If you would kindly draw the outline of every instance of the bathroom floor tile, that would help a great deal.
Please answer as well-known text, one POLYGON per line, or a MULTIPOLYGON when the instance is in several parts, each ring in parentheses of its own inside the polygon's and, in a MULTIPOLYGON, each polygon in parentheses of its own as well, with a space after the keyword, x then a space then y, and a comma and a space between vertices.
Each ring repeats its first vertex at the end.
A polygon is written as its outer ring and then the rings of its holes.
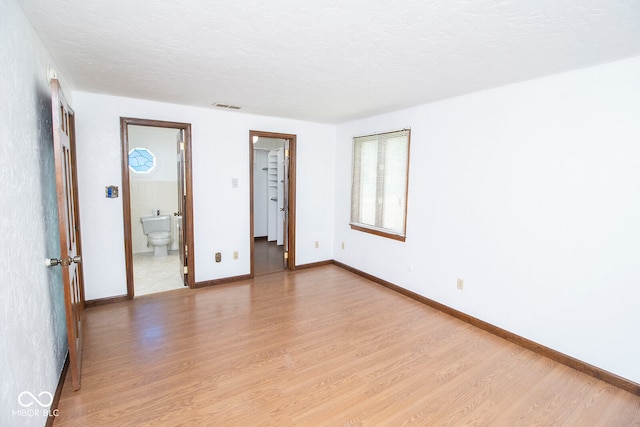
POLYGON ((176 289, 183 288, 180 259, 177 251, 170 251, 168 256, 164 257, 154 257, 152 252, 133 253, 134 273, 134 294, 137 296, 176 289))

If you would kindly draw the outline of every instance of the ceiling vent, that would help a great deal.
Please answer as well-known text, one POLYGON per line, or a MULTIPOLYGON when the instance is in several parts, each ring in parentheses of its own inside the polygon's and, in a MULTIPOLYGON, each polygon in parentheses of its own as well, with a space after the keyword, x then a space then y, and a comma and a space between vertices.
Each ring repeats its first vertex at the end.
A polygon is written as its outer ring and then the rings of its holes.
POLYGON ((238 110, 242 108, 242 107, 231 105, 226 104, 222 103, 216 103, 212 104, 214 107, 226 109, 238 110))

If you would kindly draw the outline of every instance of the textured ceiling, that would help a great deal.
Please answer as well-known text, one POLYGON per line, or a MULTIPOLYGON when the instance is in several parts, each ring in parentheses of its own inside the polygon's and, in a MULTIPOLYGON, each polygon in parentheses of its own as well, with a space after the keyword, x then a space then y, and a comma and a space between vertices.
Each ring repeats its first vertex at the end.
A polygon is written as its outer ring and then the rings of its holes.
POLYGON ((165 0, 152 1, 17 0, 51 54, 77 90, 207 107, 216 102, 240 106, 244 112, 331 123, 344 121, 640 54, 640 0, 403 0, 396 2, 381 0, 165 0))

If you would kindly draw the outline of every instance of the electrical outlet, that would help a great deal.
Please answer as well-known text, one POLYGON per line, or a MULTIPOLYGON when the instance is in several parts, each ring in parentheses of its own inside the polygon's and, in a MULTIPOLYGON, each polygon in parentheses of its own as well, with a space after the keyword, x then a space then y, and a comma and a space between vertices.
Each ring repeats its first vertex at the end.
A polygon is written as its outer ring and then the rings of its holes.
POLYGON ((462 290, 464 289, 464 283, 463 279, 458 278, 457 281, 457 289, 462 290))
POLYGON ((341 244, 341 249, 344 250, 345 248, 345 244, 343 241, 341 244))
POLYGON ((315 248, 319 248, 319 241, 315 241, 315 248))
POLYGON ((215 255, 215 261, 216 263, 220 263, 221 261, 221 254, 220 252, 216 252, 215 255))
POLYGON ((238 251, 234 251, 233 254, 233 260, 237 260, 238 258, 238 251))

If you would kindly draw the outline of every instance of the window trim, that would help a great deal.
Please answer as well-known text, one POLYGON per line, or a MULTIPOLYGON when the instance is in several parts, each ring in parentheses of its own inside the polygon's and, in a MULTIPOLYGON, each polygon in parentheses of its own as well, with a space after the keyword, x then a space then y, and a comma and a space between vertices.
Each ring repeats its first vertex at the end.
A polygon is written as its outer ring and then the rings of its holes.
MULTIPOLYGON (((364 135, 353 137, 352 148, 352 159, 351 163, 352 171, 351 173, 352 177, 350 199, 351 197, 351 205, 350 220, 349 224, 351 229, 391 239, 403 242, 406 242, 406 232, 408 205, 409 183, 411 133, 411 128, 405 128, 392 131, 364 135), (401 233, 392 230, 379 227, 373 225, 354 222, 352 221, 353 213, 353 193, 355 173, 355 167, 356 139, 398 133, 398 132, 407 132, 407 151, 405 183, 404 208, 402 231, 401 233)), ((379 204, 375 208, 380 209, 379 204)))

